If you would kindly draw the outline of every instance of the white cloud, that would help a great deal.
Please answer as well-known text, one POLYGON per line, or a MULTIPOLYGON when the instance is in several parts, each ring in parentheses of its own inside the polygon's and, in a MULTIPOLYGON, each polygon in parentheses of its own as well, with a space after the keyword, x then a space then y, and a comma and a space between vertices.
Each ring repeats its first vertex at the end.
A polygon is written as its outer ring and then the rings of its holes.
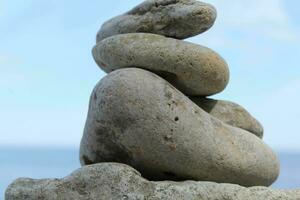
POLYGON ((263 36, 272 39, 287 42, 291 42, 300 41, 298 30, 294 29, 290 19, 283 0, 253 0, 249 1, 233 0, 229 1, 225 0, 207 0, 206 2, 210 3, 216 7, 218 12, 218 17, 215 25, 213 29, 214 33, 207 34, 206 42, 204 43, 214 46, 217 42, 210 43, 210 41, 215 41, 216 37, 220 42, 218 44, 223 46, 235 44, 236 39, 235 33, 241 33, 250 37, 261 37, 263 36), (224 34, 229 33, 229 36, 224 34))
MULTIPOLYGON (((218 12, 218 17, 216 22, 212 29, 200 35, 187 40, 198 44, 202 44, 218 52, 227 62, 233 75, 230 79, 241 81, 243 74, 240 73, 251 71, 254 81, 256 77, 255 73, 263 74, 270 70, 279 71, 278 68, 283 68, 279 64, 283 59, 286 60, 285 67, 289 68, 294 65, 291 63, 295 58, 298 51, 293 49, 300 47, 300 33, 296 25, 293 24, 294 20, 290 15, 290 11, 286 7, 286 2, 282 0, 253 0, 249 1, 233 0, 206 0, 216 7, 218 12), (283 54, 283 49, 290 53, 283 54)), ((289 73, 287 69, 282 75, 286 75, 289 73)), ((270 78, 270 75, 266 74, 266 78, 270 78)), ((232 80, 229 86, 226 91, 231 87, 232 80)), ((265 84, 268 85, 267 81, 265 84)))
POLYGON ((255 0, 249 1, 231 0, 229 4, 228 1, 222 0, 214 1, 212 0, 213 4, 217 7, 218 11, 224 19, 225 23, 231 23, 243 25, 262 24, 266 25, 266 22, 276 23, 280 24, 288 22, 288 18, 285 11, 281 0, 255 0))

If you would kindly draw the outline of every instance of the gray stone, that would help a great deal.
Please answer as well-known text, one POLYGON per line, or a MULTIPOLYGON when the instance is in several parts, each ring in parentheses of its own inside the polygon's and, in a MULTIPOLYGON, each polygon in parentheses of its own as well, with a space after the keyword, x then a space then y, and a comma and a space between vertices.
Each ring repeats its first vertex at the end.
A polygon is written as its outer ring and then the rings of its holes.
POLYGON ((143 176, 152 180, 195 180, 232 183, 248 186, 260 185, 267 186, 274 182, 279 172, 279 164, 276 156, 268 146, 260 139, 249 132, 235 127, 230 126, 213 117, 199 107, 169 83, 153 73, 141 69, 127 68, 110 73, 96 86, 91 96, 88 115, 83 137, 81 143, 80 157, 82 165, 104 162, 115 162, 124 163, 132 166, 141 172, 143 176))
POLYGON ((222 91, 226 86, 229 80, 229 70, 225 61, 215 52, 205 47, 188 42, 174 39, 152 34, 136 33, 129 34, 126 34, 114 36, 101 41, 93 48, 93 56, 98 65, 106 72, 110 72, 116 69, 122 68, 135 67, 146 69, 151 71, 161 76, 187 95, 196 96, 205 96, 215 94, 222 91))
POLYGON ((207 98, 195 97, 191 97, 190 99, 204 110, 213 116, 230 125, 233 126, 246 130, 256 135, 261 138, 263 137, 263 128, 261 124, 253 117, 251 115, 246 109, 239 105, 235 103, 228 101, 216 100, 207 98))
POLYGON ((182 39, 197 35, 209 29, 214 24, 216 17, 216 11, 214 7, 208 4, 193 0, 147 0, 130 11, 122 15, 116 17, 110 20, 103 25, 97 35, 97 42, 98 42, 108 37, 119 34, 140 32, 157 34, 175 38, 182 39))
POLYGON ((289 191, 279 190, 275 190, 263 187, 259 187, 245 188, 237 185, 227 184, 219 184, 211 182, 196 182, 192 181, 180 182, 151 182, 141 177, 139 172, 128 166, 115 163, 101 163, 103 164, 92 165, 84 167, 74 172, 70 175, 62 179, 51 179, 35 180, 27 178, 22 178, 17 180, 9 186, 6 192, 5 200, 37 200, 41 199, 46 200, 201 200, 278 200, 300 200, 300 190, 289 191))

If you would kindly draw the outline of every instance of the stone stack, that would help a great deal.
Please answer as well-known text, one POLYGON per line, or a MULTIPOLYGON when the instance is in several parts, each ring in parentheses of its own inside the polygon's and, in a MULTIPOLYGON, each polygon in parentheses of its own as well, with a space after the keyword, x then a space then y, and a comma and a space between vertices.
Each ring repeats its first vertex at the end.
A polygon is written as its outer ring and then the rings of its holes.
POLYGON ((212 27, 216 18, 216 11, 212 5, 193 0, 148 0, 126 13, 114 18, 105 23, 97 34, 97 43, 93 50, 94 59, 101 69, 108 73, 96 86, 91 96, 88 115, 80 150, 80 160, 83 167, 64 179, 46 180, 19 179, 10 186, 6 193, 6 200, 27 199, 146 199, 154 200, 159 199, 211 199, 215 200, 234 199, 300 199, 300 191, 276 191, 263 187, 245 188, 252 186, 270 186, 276 179, 279 173, 279 163, 275 154, 262 140, 263 130, 262 125, 242 107, 232 102, 215 100, 206 97, 224 90, 229 81, 229 69, 223 58, 209 48, 181 40, 201 33, 212 27))
POLYGON ((80 156, 82 165, 106 162, 113 162, 124 163, 135 168, 145 177, 151 180, 173 180, 180 181, 184 180, 211 181, 223 183, 233 183, 245 186, 268 186, 276 180, 279 170, 279 166, 276 156, 268 146, 262 142, 263 128, 245 109, 238 105, 230 102, 213 100, 205 97, 221 92, 229 82, 229 69, 224 59, 214 51, 206 47, 181 40, 201 33, 212 27, 216 18, 216 10, 211 5, 192 0, 148 0, 126 13, 110 20, 103 25, 97 35, 97 43, 93 50, 94 59, 101 69, 109 74, 99 82, 92 94, 89 111, 81 147, 80 156))

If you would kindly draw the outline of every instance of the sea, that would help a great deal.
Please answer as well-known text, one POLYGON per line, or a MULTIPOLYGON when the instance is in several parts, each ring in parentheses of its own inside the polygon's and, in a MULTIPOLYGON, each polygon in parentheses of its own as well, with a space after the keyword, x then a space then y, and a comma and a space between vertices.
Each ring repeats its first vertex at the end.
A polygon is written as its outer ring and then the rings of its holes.
MULTIPOLYGON (((0 147, 0 199, 4 198, 5 190, 10 183, 18 177, 45 178, 60 178, 69 174, 80 167, 79 158, 79 149, 62 149, 40 148, 11 148, 7 147, 3 148, 0 147)), ((276 182, 270 187, 285 189, 289 188, 290 189, 300 188, 300 153, 286 152, 279 152, 278 154, 281 164, 281 171, 280 176, 276 182)))

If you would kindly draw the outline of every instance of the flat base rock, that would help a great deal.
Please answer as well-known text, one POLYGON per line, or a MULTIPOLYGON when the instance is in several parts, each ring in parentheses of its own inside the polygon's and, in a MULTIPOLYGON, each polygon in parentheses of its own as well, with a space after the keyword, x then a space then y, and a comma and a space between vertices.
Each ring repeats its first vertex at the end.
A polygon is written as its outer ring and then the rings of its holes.
POLYGON ((287 200, 300 200, 300 190, 289 191, 279 190, 275 190, 264 187, 255 187, 247 188, 231 184, 220 184, 209 182, 197 182, 193 181, 177 182, 164 181, 162 182, 151 182, 141 177, 140 173, 127 165, 114 163, 103 163, 83 167, 74 172, 70 175, 62 179, 49 179, 35 180, 27 178, 20 178, 10 185, 6 191, 5 200, 36 200, 40 199, 47 200, 134 200, 200 200, 287 200))

